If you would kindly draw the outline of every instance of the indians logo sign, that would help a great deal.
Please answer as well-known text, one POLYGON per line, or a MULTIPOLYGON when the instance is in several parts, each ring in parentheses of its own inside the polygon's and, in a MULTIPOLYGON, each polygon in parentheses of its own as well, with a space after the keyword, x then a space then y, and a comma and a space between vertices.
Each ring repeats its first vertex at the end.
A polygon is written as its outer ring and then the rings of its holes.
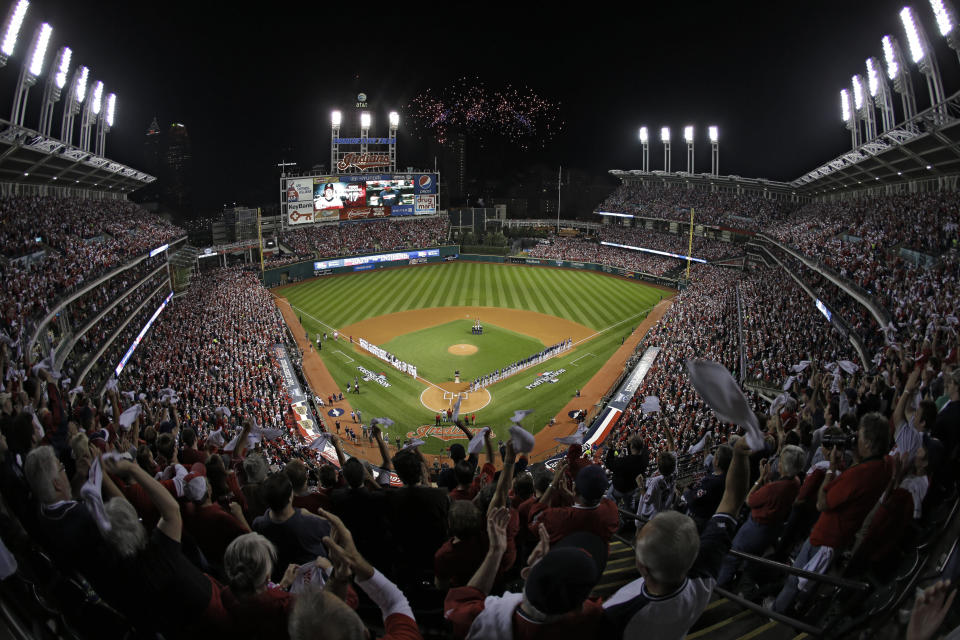
POLYGON ((373 168, 380 167, 389 167, 390 161, 388 154, 372 153, 347 153, 343 157, 337 164, 337 170, 344 171, 350 168, 355 168, 362 171, 373 168))
POLYGON ((423 425, 413 431, 407 432, 406 437, 409 439, 425 439, 428 437, 434 437, 445 441, 461 439, 465 440, 467 439, 462 430, 455 426, 445 426, 423 425))

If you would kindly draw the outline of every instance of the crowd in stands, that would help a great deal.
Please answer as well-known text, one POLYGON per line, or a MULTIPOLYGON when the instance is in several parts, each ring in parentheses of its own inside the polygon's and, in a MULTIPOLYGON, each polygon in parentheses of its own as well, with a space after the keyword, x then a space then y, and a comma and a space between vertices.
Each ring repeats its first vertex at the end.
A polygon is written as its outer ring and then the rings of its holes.
POLYGON ((318 257, 322 258, 365 253, 376 251, 434 246, 443 243, 449 235, 449 219, 443 216, 432 216, 427 218, 411 217, 399 219, 345 222, 338 225, 313 225, 286 231, 281 237, 281 242, 300 256, 318 257))
MULTIPOLYGON (((451 467, 436 473, 415 446, 392 453, 378 427, 368 431, 380 451, 379 469, 395 472, 403 487, 388 487, 389 475, 344 454, 336 434, 325 435, 336 449, 337 465, 320 458, 296 432, 274 345, 291 343, 283 319, 255 274, 235 268, 204 273, 164 312, 111 391, 98 395, 110 371, 159 302, 150 300, 116 340, 82 391, 71 394, 36 354, 0 344, 5 379, 0 399, 0 486, 5 516, 0 522, 1 557, 24 557, 39 543, 63 572, 82 574, 97 593, 143 635, 314 638, 335 632, 360 639, 369 627, 388 638, 413 639, 438 628, 455 638, 682 638, 706 606, 715 585, 733 588, 779 612, 803 618, 817 601, 817 581, 761 572, 728 551, 764 555, 814 573, 892 571, 902 550, 934 535, 936 515, 956 497, 960 420, 960 366, 955 312, 959 264, 950 233, 928 237, 940 260, 933 267, 909 265, 889 251, 925 239, 922 221, 952 224, 957 208, 921 195, 877 205, 889 215, 903 206, 907 220, 884 229, 866 212, 854 222, 880 251, 861 264, 854 250, 840 269, 872 287, 889 286, 878 298, 890 309, 896 324, 863 363, 791 277, 778 268, 694 266, 690 285, 641 341, 636 354, 659 346, 656 360, 601 449, 573 445, 549 466, 529 463, 511 440, 496 454, 491 433, 480 434, 485 458, 451 446, 451 467), (719 362, 735 377, 776 391, 772 405, 747 392, 763 445, 748 447, 744 428, 719 419, 693 387, 684 366, 691 357, 719 362), (634 530, 636 578, 603 601, 589 596, 603 572, 613 534, 634 530), (680 483, 680 465, 691 458, 699 468, 688 487, 680 483)), ((769 201, 704 193, 695 205, 722 221, 731 211, 762 223, 787 216, 769 201)), ((802 249, 824 229, 806 207, 779 236, 802 249)), ((357 241, 332 244, 345 253, 395 247, 388 226, 365 228, 357 241)), ((917 621, 947 590, 935 584, 920 600, 907 637, 927 640, 943 618, 924 636, 917 621)), ((850 300, 830 300, 864 332, 877 334, 850 300)), ((585 240, 557 240, 563 259, 584 260, 585 240)), ((643 211, 670 212, 671 196, 644 193, 643 211)), ((807 268, 803 273, 825 297, 844 295, 820 282, 807 268)), ((639 195, 623 187, 610 201, 638 202, 639 195)), ((316 252, 309 234, 333 227, 316 227, 295 237, 316 252)), ((943 577, 957 578, 955 561, 943 577)))
POLYGON ((695 223, 706 224, 756 231, 766 228, 770 222, 780 220, 797 205, 779 199, 768 199, 761 196, 745 193, 738 194, 722 192, 711 192, 700 189, 682 189, 645 185, 622 184, 598 207, 599 211, 630 214, 638 216, 688 222, 690 218, 689 207, 694 208, 695 223))
POLYGON ((81 284, 130 260, 184 235, 183 230, 144 210, 136 204, 121 200, 96 200, 39 196, 5 196, 0 199, 0 244, 4 260, 0 261, 0 275, 4 283, 0 304, 6 313, 8 333, 11 320, 15 318, 21 323, 34 320, 48 312, 51 305, 81 284))
MULTIPOLYGON (((686 236, 620 225, 603 226, 596 238, 560 236, 550 236, 548 244, 538 244, 529 250, 530 257, 596 263, 660 276, 686 265, 686 261, 656 254, 602 245, 603 241, 683 255, 689 254, 689 240, 686 236)), ((743 254, 742 249, 732 243, 709 240, 698 236, 693 239, 693 257, 714 261, 743 254)))

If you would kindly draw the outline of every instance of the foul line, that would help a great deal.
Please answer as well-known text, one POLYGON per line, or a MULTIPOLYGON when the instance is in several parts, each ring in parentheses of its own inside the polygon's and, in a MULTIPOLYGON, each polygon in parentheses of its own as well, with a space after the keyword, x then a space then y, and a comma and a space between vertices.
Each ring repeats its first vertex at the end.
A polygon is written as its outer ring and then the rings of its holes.
POLYGON ((332 352, 334 353, 338 353, 345 358, 346 358, 345 362, 354 362, 355 360, 351 357, 340 350, 336 350, 332 352))
POLYGON ((298 307, 296 307, 291 304, 291 309, 303 314, 310 318, 316 322, 324 326, 333 331, 339 332, 339 329, 331 326, 320 320, 311 314, 303 310, 298 307))
POLYGON ((571 348, 588 341, 620 325, 630 321, 640 316, 649 314, 658 305, 654 305, 647 309, 598 331, 591 335, 573 343, 571 348))
POLYGON ((591 352, 589 353, 585 353, 585 354, 570 362, 571 365, 575 366, 579 366, 580 365, 576 365, 576 362, 587 357, 596 357, 596 355, 591 352))

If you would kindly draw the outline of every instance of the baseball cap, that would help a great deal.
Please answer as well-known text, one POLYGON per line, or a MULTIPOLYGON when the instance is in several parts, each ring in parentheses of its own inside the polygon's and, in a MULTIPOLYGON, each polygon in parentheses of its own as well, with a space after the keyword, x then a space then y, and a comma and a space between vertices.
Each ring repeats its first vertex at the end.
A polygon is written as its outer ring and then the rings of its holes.
POLYGON ((455 461, 461 460, 466 457, 466 452, 462 444, 452 444, 449 449, 450 458, 455 461))
POLYGON ((586 500, 591 502, 599 500, 605 493, 609 485, 606 474, 601 466, 593 464, 585 467, 578 472, 576 476, 575 483, 576 492, 586 500))
POLYGON ((207 481, 205 476, 196 475, 185 483, 185 495, 191 500, 195 502, 200 502, 205 498, 207 489, 207 481))
POLYGON ((540 612, 549 615, 562 614, 579 609, 600 578, 606 565, 606 543, 598 536, 585 532, 576 532, 566 537, 555 545, 531 570, 524 588, 524 593, 529 603, 540 612))

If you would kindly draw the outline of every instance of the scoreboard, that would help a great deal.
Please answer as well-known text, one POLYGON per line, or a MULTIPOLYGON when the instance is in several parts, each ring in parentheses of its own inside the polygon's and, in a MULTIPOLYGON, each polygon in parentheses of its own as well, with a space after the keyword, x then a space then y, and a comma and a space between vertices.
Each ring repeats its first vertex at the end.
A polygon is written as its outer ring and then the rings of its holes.
POLYGON ((281 179, 281 184, 284 200, 281 204, 286 227, 321 222, 347 221, 382 218, 397 216, 431 215, 437 213, 438 177, 437 173, 397 173, 393 174, 354 174, 322 175, 281 179))

